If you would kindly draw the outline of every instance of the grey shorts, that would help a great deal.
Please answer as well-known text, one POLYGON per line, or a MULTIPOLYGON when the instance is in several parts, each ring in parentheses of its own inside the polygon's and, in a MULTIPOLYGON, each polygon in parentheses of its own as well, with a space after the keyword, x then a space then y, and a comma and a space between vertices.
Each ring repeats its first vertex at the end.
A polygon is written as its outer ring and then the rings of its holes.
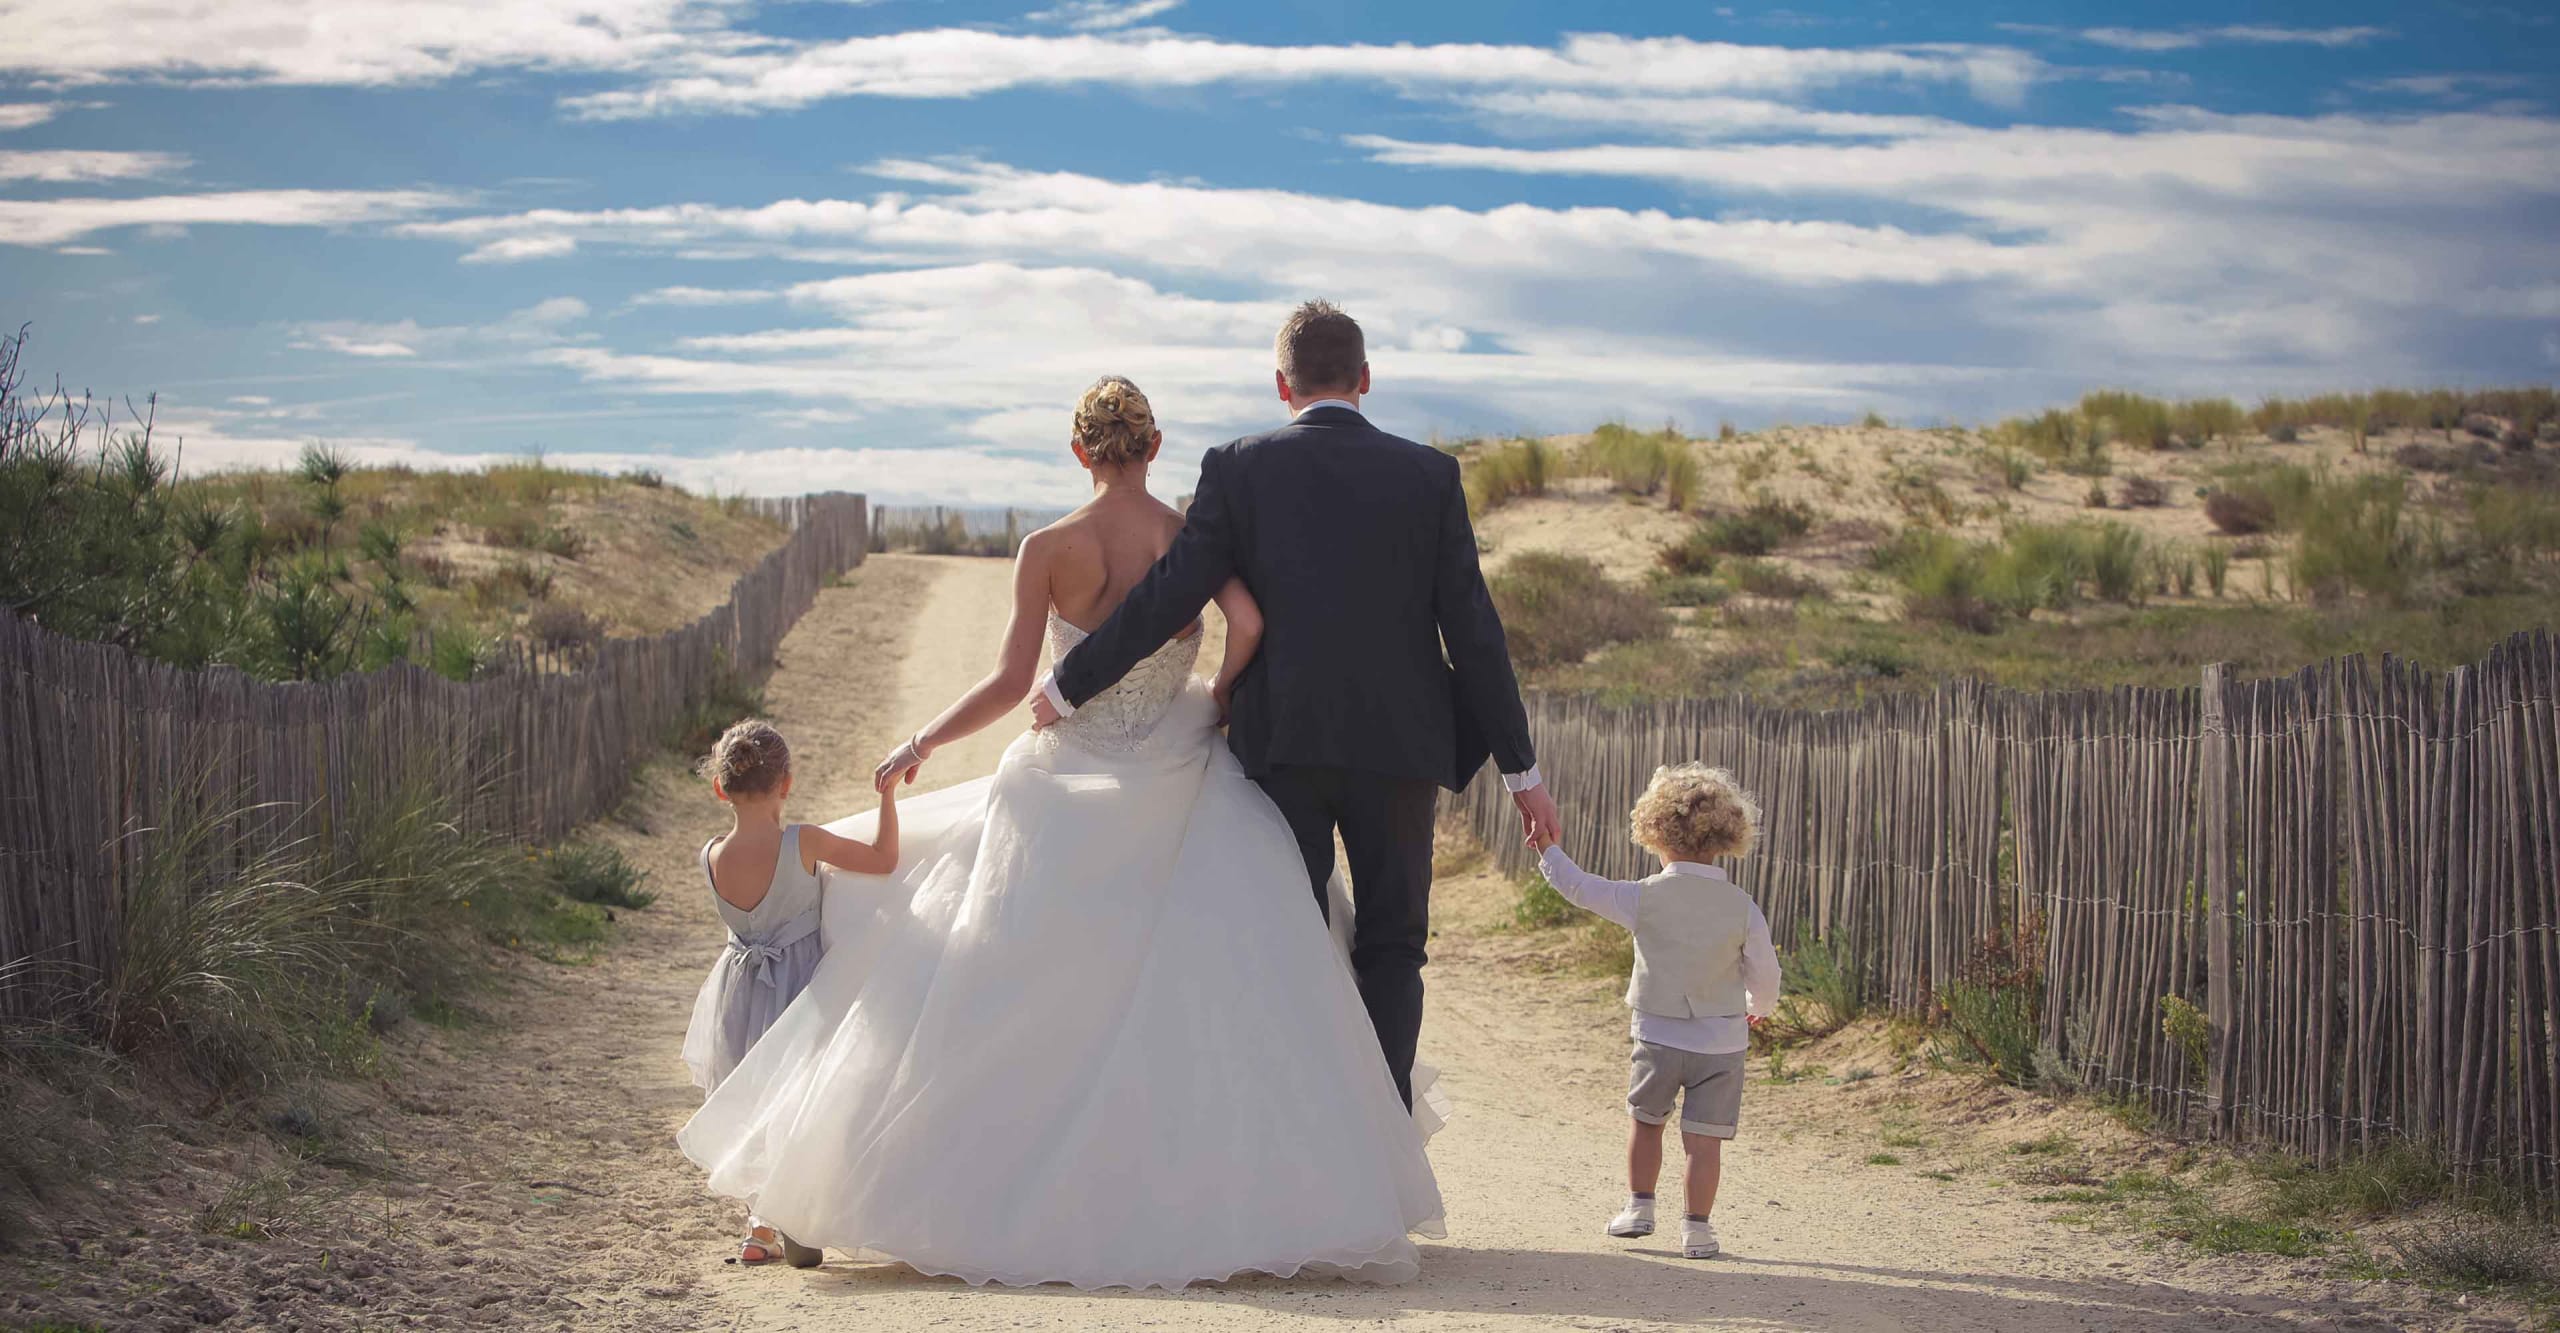
POLYGON ((1681 1131, 1728 1140, 1736 1135, 1744 1080, 1746 1053, 1706 1054, 1635 1040, 1628 1103, 1633 1118, 1648 1124, 1664 1124, 1670 1119, 1676 1096, 1681 1102, 1681 1131))

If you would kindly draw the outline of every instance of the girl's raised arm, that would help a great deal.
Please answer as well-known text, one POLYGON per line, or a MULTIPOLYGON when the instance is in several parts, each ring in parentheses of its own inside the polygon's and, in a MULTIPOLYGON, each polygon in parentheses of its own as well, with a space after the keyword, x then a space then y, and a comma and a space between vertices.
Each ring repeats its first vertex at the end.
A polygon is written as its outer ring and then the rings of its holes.
POLYGON ((896 871, 900 855, 899 832, 895 785, 882 789, 874 840, 868 844, 830 832, 820 826, 804 825, 799 845, 805 868, 815 873, 815 862, 822 862, 859 874, 885 875, 896 871))
POLYGON ((1015 563, 1012 611, 994 669, 875 769, 875 786, 885 792, 897 780, 912 782, 916 770, 938 747, 975 733, 1023 704, 1036 674, 1050 599, 1050 566, 1057 537, 1043 530, 1025 538, 1015 563))

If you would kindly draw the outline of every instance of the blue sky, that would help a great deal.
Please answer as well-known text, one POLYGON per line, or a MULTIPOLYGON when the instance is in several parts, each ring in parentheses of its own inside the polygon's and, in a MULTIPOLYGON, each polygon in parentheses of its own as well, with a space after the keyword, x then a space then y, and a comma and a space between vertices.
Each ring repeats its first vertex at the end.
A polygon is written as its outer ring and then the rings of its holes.
POLYGON ((1063 446, 1070 404, 1098 373, 1135 376, 1169 428, 1162 491, 1182 491, 1201 448, 1273 422, 1268 333, 1297 298, 1330 295, 1369 327, 1380 421, 1414 436, 1793 419, 1978 420, 2108 385, 2241 395, 2410 382, 2545 382, 2560 374, 2560 25, 2526 5, 2014 6, 1220 3, 1215 0, 888 0, 767 4, 709 0, 0 0, 0 134, 0 321, 34 324, 33 367, 105 394, 159 393, 162 428, 198 467, 277 460, 318 439, 372 458, 467 463, 536 451, 580 466, 654 465, 695 486, 769 493, 840 487, 900 498, 1055 503, 1081 489, 1063 446))

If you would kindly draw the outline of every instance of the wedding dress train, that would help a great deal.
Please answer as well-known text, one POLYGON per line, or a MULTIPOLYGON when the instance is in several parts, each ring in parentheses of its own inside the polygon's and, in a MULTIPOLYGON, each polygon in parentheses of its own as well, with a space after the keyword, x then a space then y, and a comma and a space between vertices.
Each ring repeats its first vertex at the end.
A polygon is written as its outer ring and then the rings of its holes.
MULTIPOLYGON (((1317 912, 1289 829, 1216 736, 1213 703, 1192 675, 1197 635, 1170 643, 1060 726, 1016 740, 993 776, 902 802, 903 865, 889 877, 830 874, 823 911, 827 953, 809 985, 683 1129, 679 1142, 721 1192, 803 1243, 877 1254, 973 1282, 1147 1287, 1313 1268, 1393 1282, 1415 1273, 1414 1235, 1442 1236, 1442 1203, 1423 1148, 1434 1107, 1418 1121, 1398 1100, 1341 949, 1317 912)), ((1052 616, 1051 647, 1062 655, 1083 633, 1052 616)), ((867 839, 872 815, 830 826, 867 839)))

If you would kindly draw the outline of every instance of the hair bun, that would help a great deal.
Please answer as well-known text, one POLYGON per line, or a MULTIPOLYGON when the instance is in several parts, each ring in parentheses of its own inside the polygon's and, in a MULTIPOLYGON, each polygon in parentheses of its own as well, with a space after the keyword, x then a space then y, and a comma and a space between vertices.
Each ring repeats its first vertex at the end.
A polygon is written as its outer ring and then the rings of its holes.
POLYGON ((1156 429, 1151 406, 1143 392, 1134 383, 1122 376, 1104 376, 1085 391, 1074 414, 1074 435, 1092 465, 1116 465, 1144 459, 1151 448, 1156 429))

